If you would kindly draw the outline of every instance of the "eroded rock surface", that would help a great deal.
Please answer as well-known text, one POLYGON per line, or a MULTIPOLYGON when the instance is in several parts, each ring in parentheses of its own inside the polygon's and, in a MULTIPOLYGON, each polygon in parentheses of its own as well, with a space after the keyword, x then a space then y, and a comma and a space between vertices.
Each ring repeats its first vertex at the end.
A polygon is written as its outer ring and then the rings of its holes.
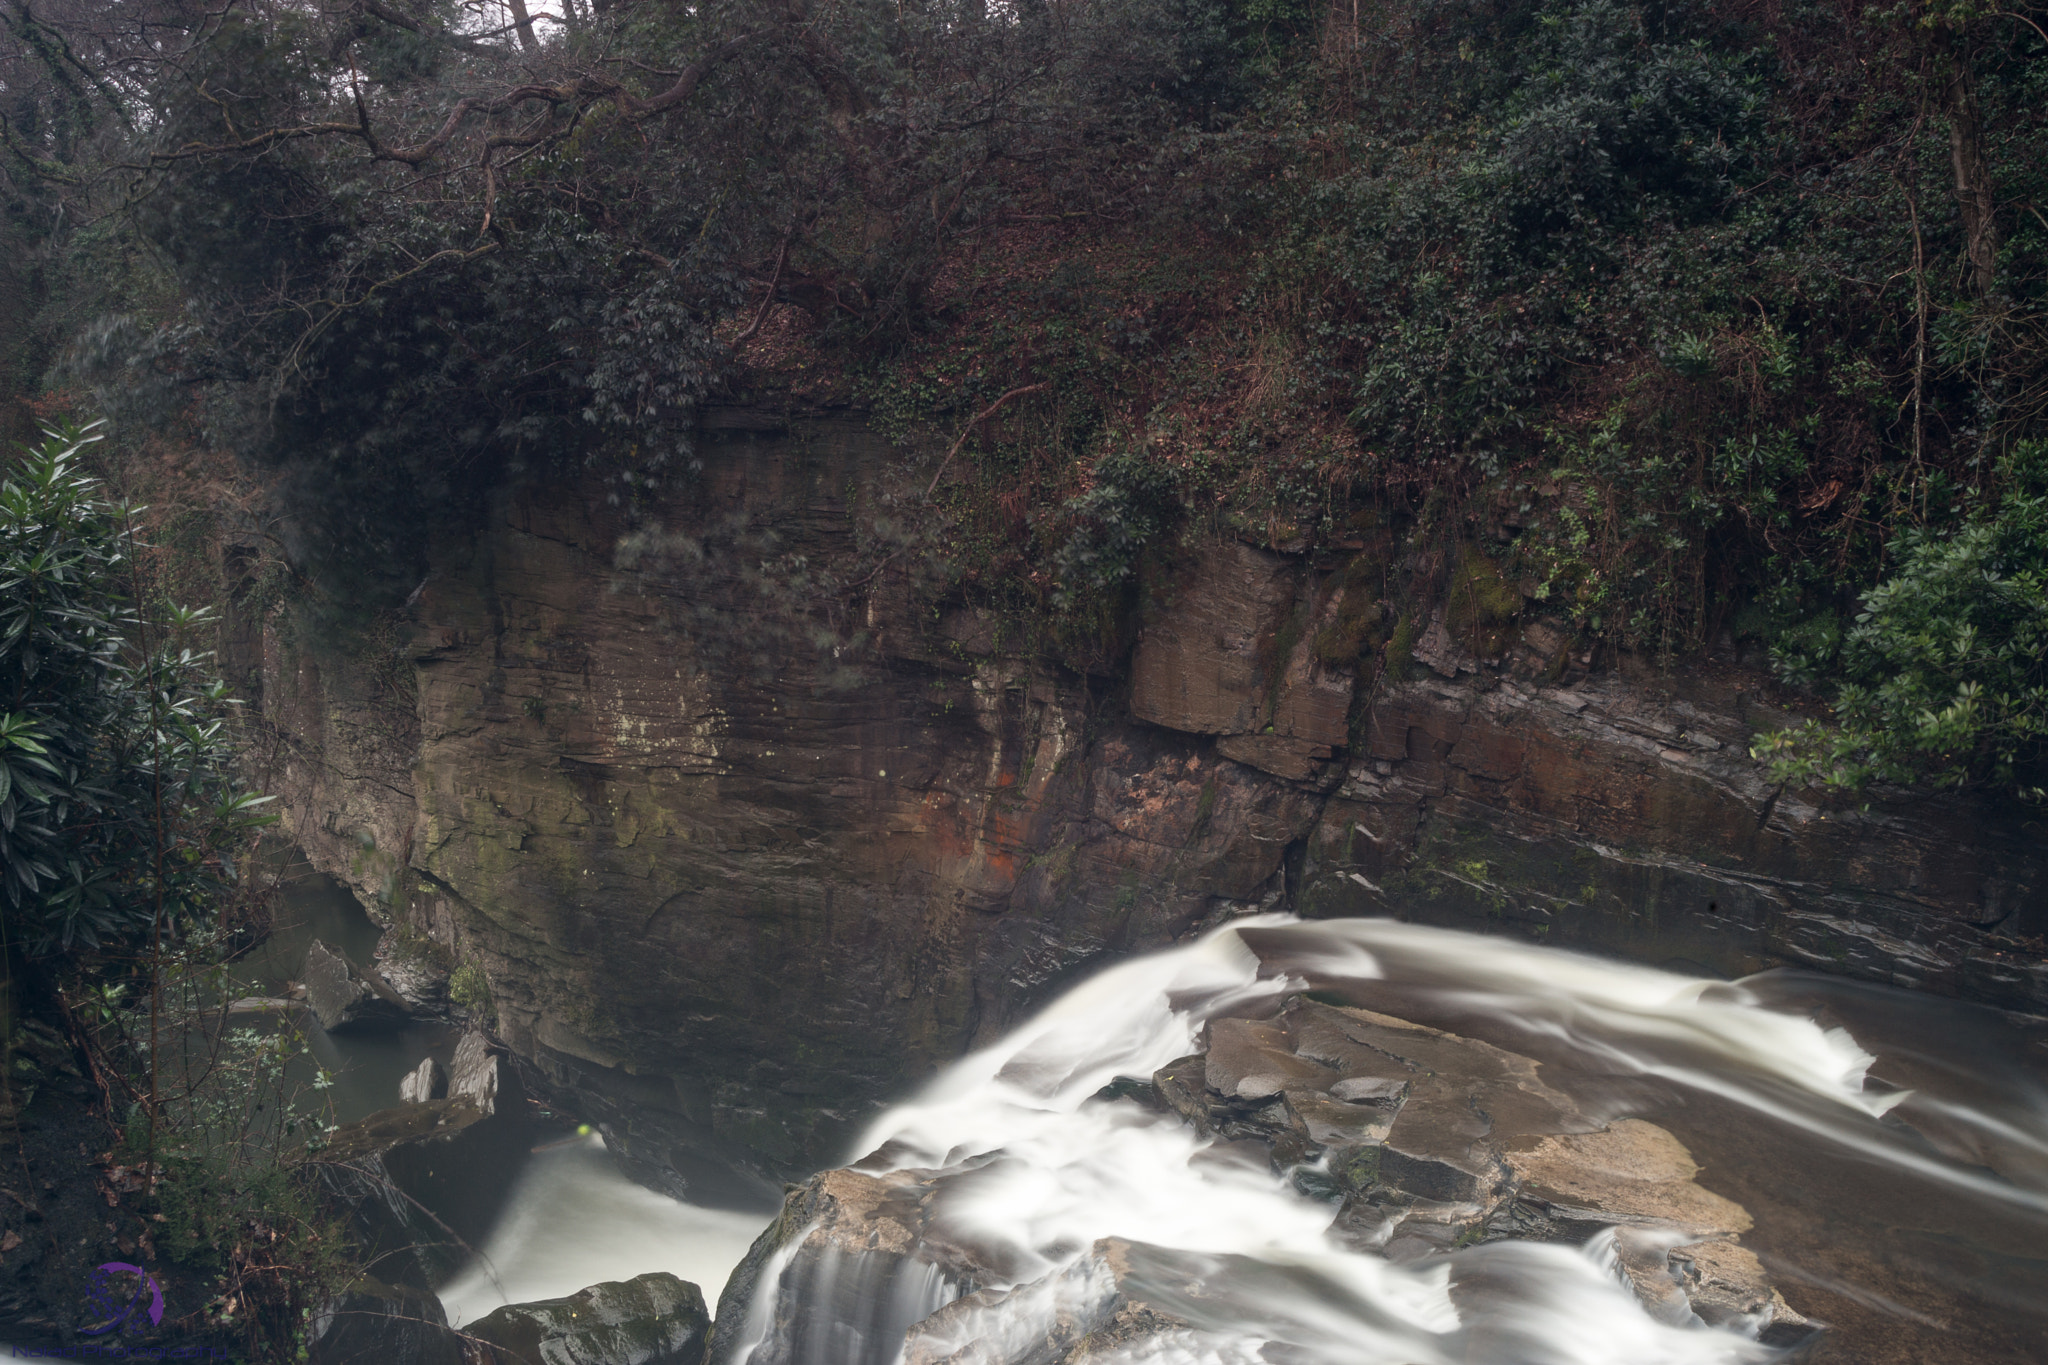
POLYGON ((2048 878, 2041 849, 2009 810, 1965 797, 1828 806, 1774 785, 1748 750, 1756 731, 1787 719, 1768 677, 1727 651, 1670 673, 1624 661, 1593 672, 1583 645, 1533 605, 1483 638, 1441 610, 1442 563, 1378 530, 1318 559, 1222 539, 1196 547, 1148 587, 1134 636, 1043 645, 973 605, 922 598, 911 561, 872 550, 866 534, 901 475, 901 453, 852 413, 711 412, 696 449, 704 472, 624 507, 597 478, 501 488, 476 528, 450 528, 399 627, 403 648, 267 634, 257 691, 287 744, 275 780, 308 857, 355 888, 371 910, 488 982, 496 1032, 593 1120, 641 1178, 678 1190, 723 1179, 734 1164, 777 1176, 809 1171, 848 1140, 864 1109, 1005 1027, 1057 982, 1103 956, 1162 944, 1251 909, 1402 916, 1735 975, 1789 962, 2029 1008, 2048 1006, 2048 967, 2018 946, 2048 930, 2048 878), (1412 657, 1385 659, 1390 630, 1412 657))

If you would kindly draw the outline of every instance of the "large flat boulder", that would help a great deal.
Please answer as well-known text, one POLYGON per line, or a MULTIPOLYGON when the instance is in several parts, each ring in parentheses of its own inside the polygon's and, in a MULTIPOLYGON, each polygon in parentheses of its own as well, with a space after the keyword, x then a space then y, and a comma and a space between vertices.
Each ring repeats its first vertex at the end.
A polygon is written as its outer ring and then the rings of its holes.
POLYGON ((1267 1150, 1275 1170, 1293 1173, 1302 1187, 1342 1203, 1332 1228, 1343 1238, 1397 1260, 1411 1260, 1479 1242, 1518 1240, 1588 1243, 1597 1238, 1649 1310, 1668 1322, 1702 1321, 1787 1344, 1811 1334, 1811 1325, 1787 1305, 1740 1237, 1752 1225, 1748 1211, 1698 1184, 1699 1167, 1676 1136, 1637 1118, 1600 1124, 1543 1081, 1534 1060, 1485 1043, 1363 1009, 1335 1007, 1297 996, 1269 1020, 1217 1019, 1207 1029, 1206 1051, 1164 1067, 1154 1080, 1155 1095, 1203 1133, 1267 1150))

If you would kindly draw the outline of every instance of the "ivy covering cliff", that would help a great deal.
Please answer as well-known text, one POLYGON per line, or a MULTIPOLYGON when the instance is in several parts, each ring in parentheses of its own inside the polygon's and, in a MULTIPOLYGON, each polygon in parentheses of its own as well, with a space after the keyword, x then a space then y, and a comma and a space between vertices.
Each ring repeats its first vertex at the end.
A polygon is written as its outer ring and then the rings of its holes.
POLYGON ((1836 704, 1828 721, 1774 741, 1788 778, 1981 784, 2038 796, 2048 717, 2040 499, 2048 394, 2048 14, 2037 6, 1581 0, 1122 0, 673 4, 564 0, 560 10, 438 0, 106 6, 7 3, 4 66, 14 384, 93 389, 128 443, 233 450, 275 495, 282 550, 332 602, 397 605, 419 580, 421 547, 503 479, 595 463, 620 491, 692 478, 691 431, 706 400, 758 387, 871 408, 903 436, 923 500, 877 530, 875 566, 914 550, 928 591, 971 598, 1112 654, 1151 565, 1204 526, 1321 556, 1362 584, 1397 563, 1437 563, 1437 577, 1350 613, 1321 651, 1375 667, 1414 640, 1413 599, 1444 596, 1476 640, 1528 610, 1562 617, 1581 638, 1676 660, 1730 638, 1768 644, 1786 676, 1836 704))

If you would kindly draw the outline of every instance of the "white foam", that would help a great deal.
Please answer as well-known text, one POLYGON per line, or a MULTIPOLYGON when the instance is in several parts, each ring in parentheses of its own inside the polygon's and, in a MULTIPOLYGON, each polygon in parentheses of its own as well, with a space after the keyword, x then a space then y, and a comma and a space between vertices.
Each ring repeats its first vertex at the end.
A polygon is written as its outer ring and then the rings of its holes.
MULTIPOLYGON (((1333 1208, 1304 1197, 1260 1165, 1222 1160, 1178 1118, 1095 1096, 1115 1076, 1143 1077, 1192 1050, 1207 1018, 1302 987, 1295 970, 1366 979, 1389 969, 1380 945, 1339 929, 1262 916, 1179 948, 1118 964, 1070 990, 996 1044, 965 1058, 870 1126, 855 1157, 865 1169, 946 1170, 950 1177, 928 1212, 948 1245, 973 1247, 988 1290, 1011 1292, 1001 1302, 949 1315, 942 1335, 922 1345, 1042 1341, 1053 1322, 1095 1291, 1087 1254, 1100 1238, 1122 1238, 1145 1249, 1148 1298, 1191 1323, 1190 1329, 1130 1344, 1112 1359, 1222 1365, 1257 1359, 1266 1342, 1285 1343, 1302 1362, 1536 1365, 1738 1365, 1770 1353, 1738 1334, 1655 1320, 1602 1265, 1571 1248, 1508 1243, 1405 1267, 1340 1245, 1328 1234, 1333 1208), (1281 936, 1287 948, 1277 969, 1249 950, 1240 929, 1281 936), (1485 1293, 1453 1297, 1452 1283, 1462 1266, 1484 1274, 1485 1293)), ((1853 1105, 1867 1055, 1796 1020, 1755 1020, 1664 973, 1607 981, 1568 963, 1556 989, 1620 1020, 1674 1012, 1735 1049, 1772 1048, 1777 1070, 1853 1105)), ((752 1316, 761 1322, 777 1277, 764 1275, 752 1316)), ((1418 944, 1394 938, 1385 947, 1414 957, 1418 944)), ((1475 977, 1500 991, 1513 971, 1475 977)), ((1484 941, 1458 935, 1467 953, 1484 941)))
POLYGON ((438 1291, 451 1325, 460 1327, 503 1305, 565 1296, 598 1283, 664 1270, 699 1286, 713 1307, 726 1280, 769 1220, 767 1215, 698 1208, 635 1185, 615 1169, 600 1138, 593 1135, 569 1146, 537 1153, 508 1196, 506 1211, 475 1260, 438 1291))

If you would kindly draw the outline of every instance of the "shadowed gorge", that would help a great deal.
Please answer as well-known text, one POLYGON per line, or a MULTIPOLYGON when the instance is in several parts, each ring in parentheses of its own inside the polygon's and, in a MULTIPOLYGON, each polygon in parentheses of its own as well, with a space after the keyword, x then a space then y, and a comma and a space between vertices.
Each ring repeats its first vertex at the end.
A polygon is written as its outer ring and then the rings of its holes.
POLYGON ((948 1365, 2024 1361, 2042 1356, 2048 1110, 2048 10, 2018 6, 1753 0, 242 0, 0 1, 0 433, 31 443, 0 466, 0 1129, 23 1173, 0 1177, 0 1345, 71 1352, 110 1342, 322 1365, 948 1365))

